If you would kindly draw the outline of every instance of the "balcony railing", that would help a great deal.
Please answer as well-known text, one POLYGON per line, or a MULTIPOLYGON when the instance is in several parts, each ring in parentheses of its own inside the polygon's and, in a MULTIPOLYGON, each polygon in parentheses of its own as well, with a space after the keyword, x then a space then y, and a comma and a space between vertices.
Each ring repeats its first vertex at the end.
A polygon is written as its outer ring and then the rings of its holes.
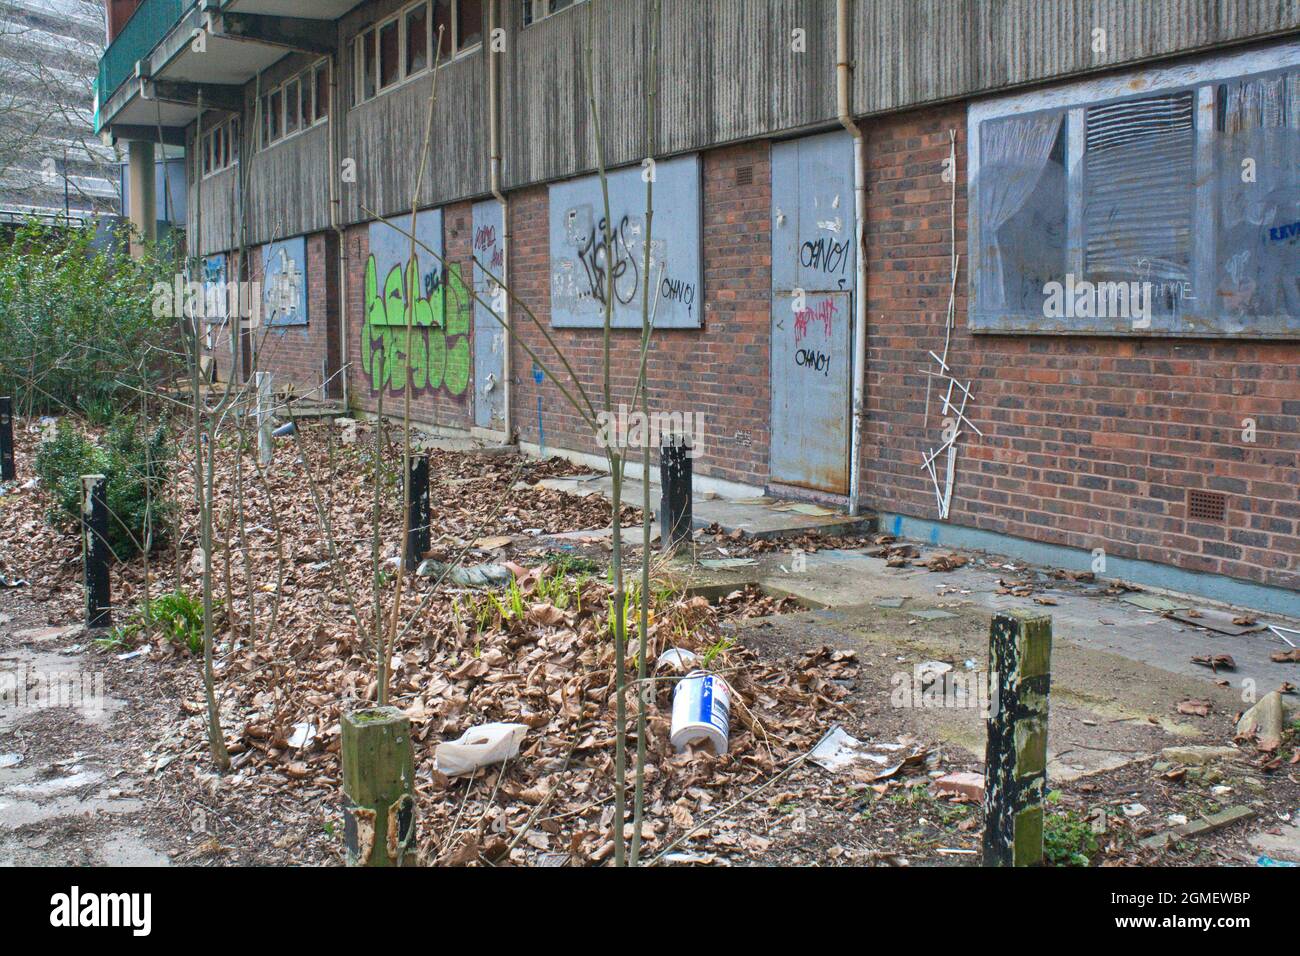
POLYGON ((197 0, 144 0, 100 58, 96 87, 98 103, 102 107, 125 81, 133 77, 136 62, 146 57, 191 8, 196 5, 197 0))

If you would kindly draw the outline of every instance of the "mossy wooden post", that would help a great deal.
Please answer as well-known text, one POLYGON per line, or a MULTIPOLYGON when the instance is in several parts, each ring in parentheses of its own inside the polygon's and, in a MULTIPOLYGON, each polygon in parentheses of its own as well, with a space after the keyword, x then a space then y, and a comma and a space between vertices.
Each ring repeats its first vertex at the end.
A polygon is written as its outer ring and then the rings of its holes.
POLYGON ((345 714, 341 726, 342 733, 341 748, 344 793, 347 803, 345 810, 345 840, 348 865, 381 867, 411 865, 415 863, 414 761, 409 719, 395 707, 377 707, 345 714))
POLYGON ((110 582, 109 572, 108 515, 106 500, 106 480, 104 474, 82 475, 82 517, 83 563, 86 607, 86 628, 91 629, 106 628, 112 625, 110 582))
POLYGON ((985 866, 1028 866, 1042 863, 1050 676, 1051 616, 1015 610, 996 613, 991 624, 989 670, 991 708, 987 721, 988 732, 986 755, 984 857, 985 866))

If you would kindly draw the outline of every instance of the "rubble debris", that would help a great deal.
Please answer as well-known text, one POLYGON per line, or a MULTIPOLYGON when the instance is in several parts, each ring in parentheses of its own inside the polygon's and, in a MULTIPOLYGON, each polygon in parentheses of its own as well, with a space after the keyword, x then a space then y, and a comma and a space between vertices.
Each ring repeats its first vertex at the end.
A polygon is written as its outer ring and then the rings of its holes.
POLYGON ((982 802, 984 796, 985 780, 983 773, 969 772, 957 772, 945 775, 935 780, 933 784, 934 792, 938 795, 949 795, 964 798, 973 802, 982 802))
POLYGON ((1239 718, 1236 727, 1237 740, 1254 740, 1258 750, 1271 752, 1276 750, 1280 745, 1287 719, 1293 717, 1296 706, 1285 700, 1278 690, 1265 695, 1239 718))
POLYGON ((1206 608, 1193 608, 1185 610, 1168 612, 1165 616, 1177 621, 1232 636, 1263 630, 1265 626, 1252 619, 1250 624, 1241 624, 1236 621, 1248 619, 1229 612, 1206 608))
POLYGON ((933 572, 948 572, 963 567, 968 563, 969 559, 964 555, 953 552, 935 552, 924 560, 918 563, 933 572))
POLYGON ((1206 717, 1210 714, 1213 706, 1211 701, 1207 700, 1191 699, 1186 699, 1177 704, 1176 709, 1179 714, 1191 716, 1206 717))
POLYGON ((1160 755, 1161 760, 1186 766, 1203 766, 1221 760, 1240 760, 1243 756, 1240 751, 1233 747, 1188 745, 1182 746, 1167 747, 1161 750, 1160 755))
POLYGON ((1300 663, 1300 648, 1291 648, 1290 650, 1282 652, 1274 652, 1270 657, 1271 661, 1277 663, 1300 663))
POLYGON ((1170 843, 1179 839, 1202 836, 1255 817, 1256 811, 1249 807, 1237 805, 1216 813, 1203 816, 1186 824, 1155 834, 1140 841, 1142 846, 1154 849, 1162 849, 1170 843))
POLYGON ((1215 654, 1211 655, 1193 656, 1190 662, 1207 667, 1216 672, 1221 668, 1227 670, 1236 670, 1236 665, 1235 661, 1229 654, 1215 654))

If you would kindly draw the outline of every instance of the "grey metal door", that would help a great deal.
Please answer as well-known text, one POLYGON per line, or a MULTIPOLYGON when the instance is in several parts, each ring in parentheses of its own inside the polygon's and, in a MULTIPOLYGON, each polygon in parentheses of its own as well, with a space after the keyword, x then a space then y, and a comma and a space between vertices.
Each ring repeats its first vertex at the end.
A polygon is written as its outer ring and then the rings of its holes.
MULTIPOLYGON (((504 363, 508 335, 489 309, 476 300, 474 306, 474 420, 477 427, 501 431, 505 430, 504 409, 504 363)), ((493 199, 474 204, 472 212, 474 273, 473 280, 476 294, 491 303, 498 303, 497 312, 501 314, 502 297, 492 276, 502 278, 504 270, 504 233, 501 206, 493 199)))
POLYGON ((845 131, 774 144, 772 154, 773 200, 772 216, 771 421, 770 475, 773 482, 847 495, 849 484, 853 292, 856 269, 852 139, 845 131))

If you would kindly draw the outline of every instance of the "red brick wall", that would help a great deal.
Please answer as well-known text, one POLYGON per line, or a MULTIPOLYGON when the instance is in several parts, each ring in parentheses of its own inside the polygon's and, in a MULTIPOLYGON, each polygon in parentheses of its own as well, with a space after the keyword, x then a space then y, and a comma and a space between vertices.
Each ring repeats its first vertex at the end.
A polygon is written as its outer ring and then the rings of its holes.
MULTIPOLYGON (((767 479, 769 399, 769 341, 771 266, 769 145, 765 140, 703 154, 703 328, 695 330, 659 330, 654 333, 647 365, 651 411, 701 413, 704 417, 704 448, 693 464, 695 473, 760 485, 767 479), (753 185, 737 186, 736 169, 753 166, 753 185)), ((510 196, 510 285, 551 332, 597 407, 601 407, 603 378, 602 329, 551 329, 549 292, 548 193, 543 185, 510 196)), ((551 381, 535 385, 530 355, 516 342, 511 355, 514 424, 523 442, 538 442, 537 396, 543 398, 542 425, 547 449, 563 448, 601 454, 592 434, 551 381)), ((639 329, 612 331, 613 406, 632 400, 638 369, 639 329)), ((513 320, 520 336, 550 368, 563 371, 538 328, 516 307, 513 320)), ((672 219, 656 216, 654 235, 672 234, 672 219)))
MULTIPOLYGON (((339 367, 338 301, 339 295, 337 241, 333 233, 325 232, 307 236, 307 257, 308 324, 304 326, 261 327, 249 333, 249 347, 256 353, 255 370, 272 372, 274 389, 279 390, 292 385, 297 395, 314 399, 323 397, 336 398, 341 395, 341 379, 333 374, 339 367), (330 378, 327 391, 322 395, 321 389, 323 374, 330 378)), ((219 379, 227 380, 232 368, 228 329, 218 333, 214 351, 219 379)), ((249 251, 250 281, 262 283, 262 248, 254 247, 249 251)), ((230 254, 230 280, 238 277, 234 268, 235 255, 230 254)))
POLYGON ((933 520, 938 514, 933 484, 921 468, 922 456, 943 443, 933 392, 929 419, 925 415, 927 349, 942 355, 949 286, 949 185, 940 179, 951 128, 958 133, 957 252, 962 256, 957 319, 948 361, 959 378, 972 381, 973 405, 967 414, 984 433, 983 439, 968 431, 960 440, 950 522, 1035 540, 1213 572, 1280 587, 1300 588, 1300 345, 1290 343, 970 335, 966 329, 965 107, 951 106, 868 123, 868 419, 862 457, 862 483, 866 503, 876 508, 933 520), (1204 489, 1228 494, 1228 519, 1219 525, 1188 520, 1186 490, 1204 489), (1256 443, 1242 442, 1242 420, 1257 420, 1256 443))

